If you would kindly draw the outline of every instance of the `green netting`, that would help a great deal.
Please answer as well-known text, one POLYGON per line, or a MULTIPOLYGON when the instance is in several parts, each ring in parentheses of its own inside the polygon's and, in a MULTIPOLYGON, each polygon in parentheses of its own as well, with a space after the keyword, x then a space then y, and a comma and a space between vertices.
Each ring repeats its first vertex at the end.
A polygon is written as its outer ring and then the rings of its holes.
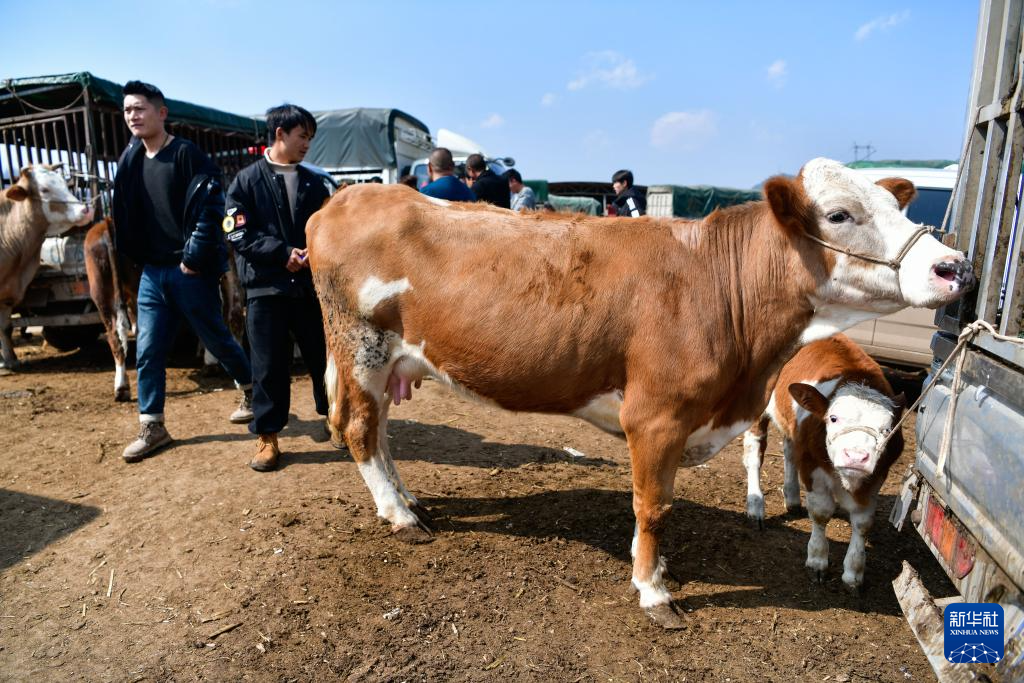
POLYGON ((871 168, 923 168, 940 169, 959 163, 954 160, 946 160, 939 159, 935 160, 866 160, 850 162, 846 165, 850 168, 860 169, 871 168))
POLYGON ((659 201, 662 196, 671 195, 671 216, 685 218, 701 218, 708 215, 716 209, 763 199, 760 190, 747 190, 713 186, 695 186, 653 185, 648 188, 647 195, 648 212, 652 211, 653 205, 659 201))
MULTIPOLYGON (((87 96, 91 105, 120 110, 122 104, 121 85, 95 76, 88 72, 73 73, 36 77, 0 80, 0 118, 39 113, 39 110, 57 110, 84 105, 87 96)), ((234 114, 173 99, 167 99, 168 117, 170 121, 223 131, 231 131, 248 134, 264 135, 265 125, 261 122, 249 117, 234 114)))
POLYGON ((569 196, 549 195, 545 203, 550 205, 557 211, 565 213, 582 213, 595 216, 602 215, 602 207, 599 201, 590 197, 577 197, 569 196))

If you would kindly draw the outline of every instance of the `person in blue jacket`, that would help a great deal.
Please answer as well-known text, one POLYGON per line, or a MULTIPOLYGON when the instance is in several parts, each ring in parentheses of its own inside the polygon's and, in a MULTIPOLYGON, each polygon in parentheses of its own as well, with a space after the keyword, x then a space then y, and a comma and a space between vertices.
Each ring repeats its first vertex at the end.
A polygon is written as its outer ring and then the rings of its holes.
POLYGON ((424 186, 420 191, 424 194, 435 198, 453 201, 475 202, 476 198, 472 190, 455 176, 455 165, 450 150, 439 146, 430 155, 428 161, 428 171, 432 182, 424 186))

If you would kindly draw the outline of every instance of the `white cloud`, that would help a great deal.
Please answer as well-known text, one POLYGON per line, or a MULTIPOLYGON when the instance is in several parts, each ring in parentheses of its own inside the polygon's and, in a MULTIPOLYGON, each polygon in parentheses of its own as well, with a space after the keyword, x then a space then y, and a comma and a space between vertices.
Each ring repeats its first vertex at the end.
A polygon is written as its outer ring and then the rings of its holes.
POLYGON ((541 99, 541 105, 545 107, 551 106, 556 100, 556 95, 553 93, 545 93, 541 99))
POLYGON ((611 146, 611 138, 605 130, 601 129, 595 129, 588 132, 584 137, 582 142, 585 148, 591 149, 604 148, 611 146))
POLYGON ((480 128, 496 128, 502 126, 505 122, 502 116, 496 113, 492 113, 480 123, 480 128))
POLYGON ((766 68, 768 81, 775 85, 777 87, 782 87, 785 83, 787 75, 787 64, 785 60, 779 59, 774 62, 766 68))
POLYGON ((910 10, 904 10, 903 12, 875 18, 859 27, 854 36, 857 41, 862 41, 869 37, 873 32, 887 30, 904 22, 910 18, 910 10))
POLYGON ((640 73, 633 61, 614 51, 604 51, 586 54, 584 58, 586 70, 575 79, 566 84, 569 91, 581 90, 592 85, 599 85, 610 88, 623 90, 635 88, 652 79, 651 75, 640 73))
POLYGON ((651 144, 655 147, 666 148, 670 147, 686 149, 692 149, 705 139, 713 136, 718 132, 714 112, 705 109, 689 112, 669 112, 658 118, 654 123, 651 129, 651 144))

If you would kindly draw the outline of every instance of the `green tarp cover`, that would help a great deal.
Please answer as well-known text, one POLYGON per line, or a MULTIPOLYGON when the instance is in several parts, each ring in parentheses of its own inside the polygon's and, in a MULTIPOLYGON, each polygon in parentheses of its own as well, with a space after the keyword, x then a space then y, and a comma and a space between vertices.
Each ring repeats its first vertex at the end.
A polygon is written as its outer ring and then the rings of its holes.
MULTIPOLYGON (((91 103, 120 110, 123 102, 122 85, 95 76, 88 72, 0 80, 0 117, 39 113, 34 107, 45 109, 58 109, 70 106, 79 106, 84 103, 83 92, 87 89, 91 103)), ((263 137, 266 125, 250 117, 238 115, 173 99, 166 99, 169 121, 224 131, 231 131, 263 137)))
POLYGON ((695 219, 705 217, 718 208, 726 207, 762 199, 762 193, 758 190, 747 190, 714 186, 695 186, 651 185, 647 191, 647 202, 649 208, 652 202, 652 194, 672 194, 672 216, 695 219))
POLYGON ((557 211, 565 213, 582 213, 595 216, 602 215, 602 207, 600 202, 596 199, 589 197, 577 197, 569 196, 549 195, 546 201, 549 204, 557 211))
POLYGON ((534 191, 535 197, 538 203, 542 203, 548 199, 549 195, 549 185, 547 180, 540 179, 530 180, 523 180, 524 185, 529 187, 534 191))
POLYGON ((922 168, 941 169, 959 163, 954 160, 943 160, 884 160, 874 161, 868 160, 849 162, 846 167, 858 169, 873 168, 922 168))
POLYGON ((397 109, 379 108, 352 108, 338 110, 315 112, 317 131, 306 157, 307 162, 326 169, 347 168, 390 168, 396 166, 394 121, 398 115, 416 125, 429 134, 427 126, 413 117, 397 109))

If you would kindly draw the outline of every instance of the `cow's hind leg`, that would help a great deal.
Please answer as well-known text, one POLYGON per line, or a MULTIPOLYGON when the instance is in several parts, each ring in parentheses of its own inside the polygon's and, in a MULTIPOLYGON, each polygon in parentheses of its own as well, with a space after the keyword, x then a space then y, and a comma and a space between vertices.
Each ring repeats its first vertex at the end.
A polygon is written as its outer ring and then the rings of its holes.
POLYGON ((352 355, 341 349, 332 348, 329 353, 325 384, 330 406, 328 414, 332 432, 342 434, 376 505, 378 516, 390 522, 396 535, 409 542, 423 542, 431 538, 426 516, 415 497, 404 486, 394 466, 387 441, 387 405, 386 386, 389 369, 388 359, 390 343, 379 334, 347 334, 347 338, 356 338, 362 346, 352 355))
POLYGON ((17 365, 17 361, 13 347, 11 320, 11 308, 0 301, 0 368, 8 372, 14 369, 17 365))
POLYGON ((764 497, 760 484, 760 475, 767 444, 768 418, 764 416, 744 434, 743 445, 743 462, 747 476, 747 488, 746 511, 747 516, 758 528, 763 530, 765 511, 764 497))

